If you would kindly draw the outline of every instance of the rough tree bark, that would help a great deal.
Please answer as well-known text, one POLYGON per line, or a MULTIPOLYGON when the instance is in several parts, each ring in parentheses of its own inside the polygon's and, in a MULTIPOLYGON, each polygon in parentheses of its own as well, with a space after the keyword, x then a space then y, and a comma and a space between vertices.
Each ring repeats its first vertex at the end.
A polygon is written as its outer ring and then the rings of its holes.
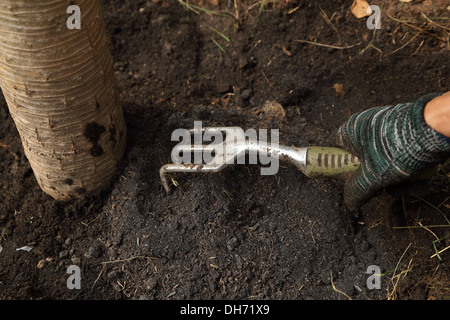
POLYGON ((30 163, 40 187, 55 199, 64 201, 82 197, 86 194, 98 191, 106 186, 117 169, 125 149, 126 129, 113 72, 113 62, 106 33, 99 0, 0 0, 0 85, 21 138, 25 153, 30 163), (68 29, 66 22, 70 16, 67 12, 68 5, 77 5, 81 10, 81 29, 68 29))

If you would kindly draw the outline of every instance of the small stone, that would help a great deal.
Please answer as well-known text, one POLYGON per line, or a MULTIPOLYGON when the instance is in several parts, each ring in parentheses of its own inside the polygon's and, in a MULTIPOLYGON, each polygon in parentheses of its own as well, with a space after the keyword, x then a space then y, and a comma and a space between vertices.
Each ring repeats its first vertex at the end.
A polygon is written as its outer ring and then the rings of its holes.
POLYGON ((115 236, 114 236, 112 240, 112 244, 115 246, 121 245, 122 243, 123 234, 121 233, 120 233, 115 236))
POLYGON ((65 246, 67 247, 70 246, 72 242, 72 238, 70 237, 69 237, 65 240, 64 245, 65 246))
POLYGON ((47 261, 44 259, 43 259, 39 261, 37 265, 38 270, 39 269, 42 269, 45 265, 47 261))
POLYGON ((87 258, 91 258, 95 256, 97 252, 96 248, 93 246, 91 246, 88 248, 88 252, 87 252, 83 255, 87 258))
POLYGON ((230 252, 231 251, 236 247, 238 243, 238 239, 235 237, 231 238, 227 243, 227 248, 230 252))
POLYGON ((0 236, 3 237, 8 237, 12 233, 10 229, 6 227, 3 227, 0 232, 0 236))
POLYGON ((74 264, 78 264, 80 261, 80 259, 76 256, 74 254, 71 258, 72 263, 74 264))
POLYGON ((118 275, 119 272, 116 270, 114 270, 112 271, 107 274, 107 278, 110 280, 114 278, 118 275))
POLYGON ((169 224, 169 229, 173 231, 178 230, 180 226, 180 223, 177 221, 175 221, 169 224))
POLYGON ((239 66, 242 70, 243 69, 248 65, 248 62, 246 58, 241 56, 239 59, 239 66))
POLYGON ((62 258, 67 258, 69 253, 67 250, 62 250, 64 251, 59 252, 59 258, 64 259, 62 258))
POLYGON ((321 273, 320 276, 321 281, 323 284, 327 284, 327 285, 331 283, 331 281, 330 272, 326 271, 325 271, 321 273))
POLYGON ((246 100, 249 99, 252 93, 252 89, 246 89, 242 91, 241 95, 242 99, 246 100))
POLYGON ((154 278, 150 278, 144 281, 144 282, 146 286, 147 290, 152 290, 156 288, 157 284, 157 280, 154 278))
POLYGON ((229 92, 231 87, 229 83, 225 82, 220 82, 216 84, 216 91, 219 93, 225 93, 229 92))
POLYGON ((174 47, 170 42, 166 41, 163 43, 162 50, 163 54, 167 56, 171 54, 174 50, 174 47))

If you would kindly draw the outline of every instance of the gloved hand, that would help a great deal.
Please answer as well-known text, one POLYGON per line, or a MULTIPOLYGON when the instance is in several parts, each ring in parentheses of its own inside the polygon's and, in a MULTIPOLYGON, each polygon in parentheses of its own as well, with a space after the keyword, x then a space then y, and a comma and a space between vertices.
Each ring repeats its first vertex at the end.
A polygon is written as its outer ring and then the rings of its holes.
POLYGON ((352 115, 349 120, 338 129, 335 137, 338 145, 359 157, 361 165, 357 172, 347 180, 344 191, 344 199, 349 209, 355 209, 369 200, 376 192, 385 187, 401 182, 431 166, 444 161, 450 156, 450 140, 427 125, 423 114, 424 108, 429 101, 442 94, 430 94, 420 98, 416 102, 373 108, 352 115))

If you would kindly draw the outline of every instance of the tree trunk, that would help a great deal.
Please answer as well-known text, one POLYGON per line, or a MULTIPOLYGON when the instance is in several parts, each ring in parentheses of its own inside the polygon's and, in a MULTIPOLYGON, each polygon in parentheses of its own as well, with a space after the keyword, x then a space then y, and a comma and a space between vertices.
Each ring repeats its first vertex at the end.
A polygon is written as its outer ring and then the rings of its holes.
POLYGON ((126 137, 126 128, 113 73, 113 61, 110 52, 99 0, 0 0, 0 85, 21 138, 25 153, 30 163, 40 187, 55 199, 64 201, 83 197, 87 193, 98 191, 106 186, 115 172, 124 153, 126 137), (67 22, 71 15, 66 9, 72 4, 79 6, 81 13, 81 29, 69 29, 67 22))

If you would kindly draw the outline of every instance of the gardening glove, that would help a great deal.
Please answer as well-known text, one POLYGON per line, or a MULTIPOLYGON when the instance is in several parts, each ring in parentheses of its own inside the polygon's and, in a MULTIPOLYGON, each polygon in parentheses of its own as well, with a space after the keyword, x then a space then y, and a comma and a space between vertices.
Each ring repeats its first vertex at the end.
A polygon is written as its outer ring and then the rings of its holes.
POLYGON ((436 93, 424 96, 413 103, 409 103, 373 108, 355 114, 336 131, 336 143, 348 151, 359 157, 361 164, 359 169, 347 180, 344 190, 344 200, 350 209, 355 209, 366 202, 378 191, 385 187, 404 181, 429 167, 442 162, 450 156, 450 139, 437 132, 426 124, 423 114, 425 105, 434 98, 441 95, 436 93))

